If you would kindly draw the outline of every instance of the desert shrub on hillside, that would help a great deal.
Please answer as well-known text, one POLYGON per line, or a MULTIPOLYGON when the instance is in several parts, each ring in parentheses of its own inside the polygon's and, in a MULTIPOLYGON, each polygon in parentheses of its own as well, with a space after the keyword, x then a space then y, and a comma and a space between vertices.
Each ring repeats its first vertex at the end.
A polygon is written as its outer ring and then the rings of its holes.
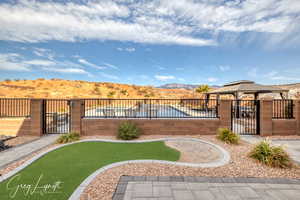
POLYGON ((93 93, 97 95, 101 95, 101 91, 99 87, 95 87, 93 93))
POLYGON ((128 96, 128 91, 124 89, 123 88, 120 92, 122 95, 127 96, 128 96))
POLYGON ((115 96, 116 92, 114 91, 110 91, 109 93, 108 91, 107 97, 109 98, 113 98, 115 96))

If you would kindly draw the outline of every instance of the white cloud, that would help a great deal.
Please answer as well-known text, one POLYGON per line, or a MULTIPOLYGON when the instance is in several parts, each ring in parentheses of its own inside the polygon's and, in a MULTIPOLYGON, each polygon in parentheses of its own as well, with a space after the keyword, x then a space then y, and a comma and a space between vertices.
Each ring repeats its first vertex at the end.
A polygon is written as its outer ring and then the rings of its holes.
POLYGON ((30 65, 44 66, 48 66, 55 65, 55 62, 47 60, 30 60, 28 61, 24 61, 23 63, 30 65))
POLYGON ((87 60, 80 58, 82 59, 78 59, 78 62, 87 66, 88 66, 101 70, 106 68, 102 66, 99 66, 90 62, 87 61, 87 60))
POLYGON ((123 48, 119 47, 116 49, 119 51, 121 51, 134 52, 136 49, 132 47, 123 48))
POLYGON ((103 65, 104 65, 113 69, 118 69, 118 67, 112 64, 104 62, 103 65))
POLYGON ((134 52, 136 49, 132 47, 130 48, 126 48, 125 50, 129 52, 134 52))
POLYGON ((11 71, 29 71, 30 69, 30 67, 26 64, 19 61, 21 58, 22 57, 18 54, 12 53, 8 53, 6 54, 0 54, 0 70, 11 71))
MULTIPOLYGON (((143 21, 140 17, 144 13, 141 9, 149 3, 145 2, 145 5, 135 2, 117 2, 110 0, 100 2, 89 2, 82 4, 68 2, 66 3, 52 2, 25 1, 14 3, 0 3, 0 22, 1 26, 0 33, 0 40, 8 40, 26 42, 37 42, 53 40, 66 41, 72 42, 80 40, 108 40, 127 41, 139 43, 162 44, 193 45, 193 46, 214 45, 214 41, 210 39, 205 39, 193 36, 191 30, 185 31, 186 26, 174 23, 160 16, 156 17, 150 16, 151 20, 147 21, 143 21)), ((133 47, 126 50, 129 51, 134 51, 133 47)))
POLYGON ((102 77, 115 80, 118 80, 120 78, 118 76, 109 74, 102 72, 100 73, 99 73, 102 77))
POLYGON ((222 72, 227 71, 228 71, 232 68, 230 66, 226 65, 220 65, 219 68, 222 72))
MULTIPOLYGON (((139 43, 160 44, 190 45, 195 46, 215 45, 228 35, 237 34, 244 32, 257 33, 263 33, 266 42, 273 43, 291 44, 300 43, 300 28, 299 19, 300 7, 299 0, 243 0, 222 1, 194 0, 151 0, 147 1, 129 0, 110 0, 100 1, 88 0, 77 2, 41 1, 25 0, 23 1, 11 1, 11 3, 0 3, 0 40, 7 40, 27 42, 37 42, 53 40, 66 41, 107 40, 126 41, 139 43)), ((136 48, 118 48, 118 50, 133 52, 136 48)), ((37 51, 37 55, 41 53, 37 51)))
POLYGON ((56 67, 52 68, 54 67, 49 68, 43 67, 43 70, 54 72, 63 73, 79 74, 89 74, 88 72, 83 69, 73 68, 54 68, 56 67))
POLYGON ((214 77, 210 77, 206 80, 209 82, 216 82, 218 79, 214 77))
POLYGON ((175 78, 175 76, 169 75, 155 75, 155 79, 159 80, 160 81, 165 81, 174 80, 175 78))
POLYGON ((283 75, 283 73, 279 73, 278 71, 272 71, 268 73, 263 77, 268 78, 271 80, 284 81, 300 81, 300 78, 295 76, 296 75, 283 75))
POLYGON ((48 59, 53 60, 55 56, 55 54, 51 51, 53 50, 43 48, 39 48, 35 47, 34 49, 33 47, 33 52, 36 56, 48 58, 48 59))
POLYGON ((15 53, 9 53, 7 54, 0 54, 0 70, 13 71, 27 71, 42 70, 61 73, 83 74, 91 75, 90 74, 90 73, 85 70, 84 70, 82 66, 72 62, 66 60, 62 61, 41 59, 30 60, 26 60, 23 56, 20 55, 15 53))
POLYGON ((158 65, 153 66, 159 70, 166 70, 166 67, 165 67, 158 65))

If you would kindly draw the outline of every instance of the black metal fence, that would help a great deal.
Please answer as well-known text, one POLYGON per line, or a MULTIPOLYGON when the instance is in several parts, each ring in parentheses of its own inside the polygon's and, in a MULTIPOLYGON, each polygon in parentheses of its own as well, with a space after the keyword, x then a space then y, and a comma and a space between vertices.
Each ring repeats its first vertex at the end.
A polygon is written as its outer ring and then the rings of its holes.
POLYGON ((14 98, 0 98, 0 118, 13 117, 30 117, 30 99, 14 98))
POLYGON ((288 99, 285 99, 281 100, 273 100, 273 118, 276 119, 290 119, 294 118, 293 111, 294 107, 293 100, 288 99))
POLYGON ((239 134, 243 134, 252 135, 259 134, 259 111, 260 105, 258 100, 233 100, 232 103, 232 107, 231 105, 232 110, 231 113, 232 131, 239 134))
POLYGON ((84 110, 83 117, 90 118, 218 118, 218 101, 215 99, 206 100, 204 99, 84 99, 84 110))
POLYGON ((70 102, 69 100, 59 99, 46 99, 43 104, 44 116, 44 120, 43 118, 44 124, 44 132, 49 134, 62 133, 68 133, 70 130, 70 122, 71 118, 70 113, 70 102))

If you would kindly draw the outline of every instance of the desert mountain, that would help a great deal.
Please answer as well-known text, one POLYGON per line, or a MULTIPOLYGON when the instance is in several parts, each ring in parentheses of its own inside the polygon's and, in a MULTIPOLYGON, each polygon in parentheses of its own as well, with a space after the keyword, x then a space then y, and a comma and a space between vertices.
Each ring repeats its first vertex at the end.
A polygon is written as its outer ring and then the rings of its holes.
POLYGON ((38 79, 34 80, 8 80, 0 82, 0 98, 7 97, 15 98, 19 97, 34 98, 187 98, 200 97, 200 95, 196 93, 192 90, 182 89, 169 89, 157 88, 150 86, 142 86, 123 84, 103 82, 92 82, 82 81, 76 80, 76 81, 57 79, 45 80, 47 79, 38 79))

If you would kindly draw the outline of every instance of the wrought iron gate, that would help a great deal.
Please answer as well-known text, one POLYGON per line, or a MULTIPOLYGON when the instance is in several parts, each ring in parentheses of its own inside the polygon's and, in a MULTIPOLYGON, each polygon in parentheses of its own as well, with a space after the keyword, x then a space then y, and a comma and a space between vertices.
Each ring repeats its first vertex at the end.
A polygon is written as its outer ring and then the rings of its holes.
POLYGON ((231 127, 233 132, 243 135, 254 135, 259 134, 260 127, 259 126, 259 100, 234 100, 232 101, 231 112, 231 127))
POLYGON ((71 109, 70 102, 69 100, 57 99, 45 99, 43 103, 43 125, 44 133, 47 134, 54 134, 67 133, 70 131, 71 119, 71 109))

